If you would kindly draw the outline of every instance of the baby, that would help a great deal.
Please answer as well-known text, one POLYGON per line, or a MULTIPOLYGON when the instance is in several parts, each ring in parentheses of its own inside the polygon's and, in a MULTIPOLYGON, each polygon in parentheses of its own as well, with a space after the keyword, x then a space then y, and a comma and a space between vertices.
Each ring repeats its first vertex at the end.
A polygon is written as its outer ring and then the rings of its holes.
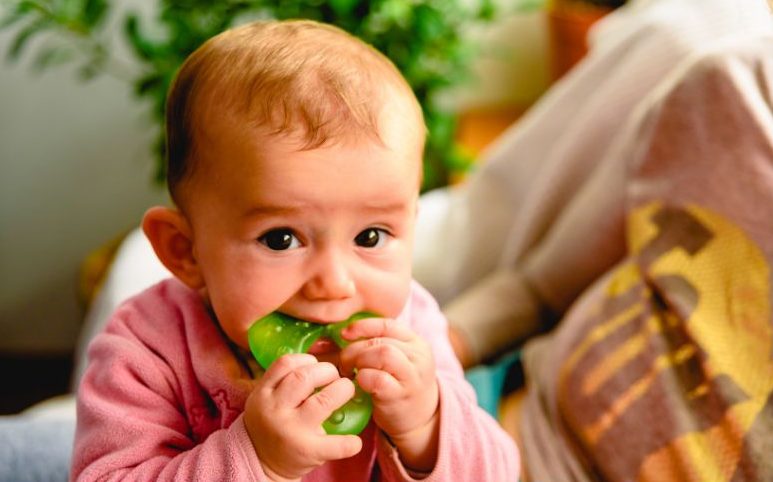
POLYGON ((80 387, 72 479, 343 481, 397 480, 516 481, 520 462, 514 443, 490 416, 480 410, 446 339, 446 322, 433 299, 411 279, 411 254, 425 134, 422 111, 405 80, 383 55, 340 29, 309 21, 253 22, 211 38, 185 61, 170 90, 167 106, 168 186, 176 208, 153 207, 144 215, 143 228, 161 262, 175 275, 123 304, 89 348, 89 365, 80 387), (342 331, 345 349, 323 336, 304 354, 286 354, 264 371, 249 353, 248 330, 255 321, 275 311, 319 325, 335 323, 361 312, 378 314, 356 321, 342 331), (326 435, 321 424, 355 394, 354 381, 372 397, 373 419, 360 435, 326 435))

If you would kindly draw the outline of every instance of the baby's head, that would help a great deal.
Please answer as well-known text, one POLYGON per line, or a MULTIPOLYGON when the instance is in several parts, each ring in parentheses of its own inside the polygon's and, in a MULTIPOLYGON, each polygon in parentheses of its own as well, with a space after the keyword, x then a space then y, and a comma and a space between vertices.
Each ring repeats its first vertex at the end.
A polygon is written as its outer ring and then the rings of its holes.
POLYGON ((211 39, 192 54, 183 65, 170 90, 166 110, 166 123, 168 162, 167 186, 178 205, 182 203, 185 182, 194 178, 202 146, 211 139, 208 129, 211 123, 227 120, 266 139, 282 136, 293 139, 300 148, 306 150, 332 144, 365 139, 383 143, 382 129, 391 129, 389 115, 411 127, 423 144, 424 126, 420 108, 409 85, 390 61, 372 47, 336 27, 311 21, 256 22, 227 31, 211 39))
POLYGON ((246 332, 253 321, 275 310, 318 323, 338 322, 357 312, 367 311, 394 318, 407 300, 410 282, 411 247, 425 133, 421 109, 409 86, 389 60, 364 43, 337 28, 308 21, 257 22, 230 30, 209 40, 185 61, 171 89, 167 106, 168 186, 178 209, 158 207, 148 211, 142 225, 161 261, 183 282, 200 292, 211 306, 226 334, 240 346, 247 347, 246 332))

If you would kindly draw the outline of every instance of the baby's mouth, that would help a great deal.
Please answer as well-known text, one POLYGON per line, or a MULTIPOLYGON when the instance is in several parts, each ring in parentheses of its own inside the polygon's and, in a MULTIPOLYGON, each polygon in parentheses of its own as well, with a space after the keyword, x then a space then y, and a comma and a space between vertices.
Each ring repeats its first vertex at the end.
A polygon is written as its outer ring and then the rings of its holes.
POLYGON ((314 343, 307 352, 308 353, 316 357, 319 362, 327 362, 332 364, 340 370, 340 353, 341 349, 329 338, 323 337, 314 342, 314 343))
POLYGON ((309 354, 319 357, 319 356, 340 351, 339 347, 328 337, 319 337, 311 346, 307 352, 309 354))

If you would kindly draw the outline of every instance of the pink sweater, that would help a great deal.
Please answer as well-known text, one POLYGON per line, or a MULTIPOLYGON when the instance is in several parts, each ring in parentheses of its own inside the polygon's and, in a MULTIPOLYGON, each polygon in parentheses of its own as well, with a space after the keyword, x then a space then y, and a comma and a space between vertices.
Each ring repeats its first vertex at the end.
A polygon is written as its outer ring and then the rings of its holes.
MULTIPOLYGON (((89 348, 89 365, 80 386, 78 396, 78 418, 71 476, 73 480, 219 480, 259 481, 267 480, 243 424, 242 407, 254 383, 244 362, 236 356, 197 294, 172 278, 158 284, 123 304, 89 348)), ((516 446, 496 421, 476 406, 474 393, 455 358, 446 337, 446 321, 431 296, 415 283, 407 304, 399 319, 429 341, 435 356, 440 390, 441 418, 439 452, 436 467, 425 481, 517 481, 520 463, 516 446)), ((328 463, 307 474, 305 481, 413 480, 400 463, 397 452, 372 423, 363 433, 363 450, 352 458, 328 463)))

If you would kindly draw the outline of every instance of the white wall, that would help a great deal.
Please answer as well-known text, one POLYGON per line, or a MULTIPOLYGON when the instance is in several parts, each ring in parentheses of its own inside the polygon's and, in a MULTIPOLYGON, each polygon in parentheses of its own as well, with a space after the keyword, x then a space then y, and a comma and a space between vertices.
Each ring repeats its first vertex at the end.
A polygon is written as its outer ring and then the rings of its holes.
MULTIPOLYGON (((1 62, 12 37, 8 32, 0 33, 0 352, 67 352, 73 348, 83 315, 76 301, 77 271, 86 254, 138 223, 144 208, 166 200, 165 192, 151 184, 150 120, 144 106, 134 100, 126 84, 105 76, 82 84, 70 68, 53 69, 41 75, 33 73, 26 62, 13 65, 1 62)), ((487 31, 478 33, 490 47, 480 59, 477 69, 481 83, 454 94, 456 103, 463 107, 485 104, 528 101, 544 90, 547 77, 544 59, 544 39, 540 14, 530 14, 524 17, 504 18, 487 31)))
MULTIPOLYGON (((71 349, 78 331, 82 314, 76 300, 77 273, 81 262, 89 252, 137 223, 146 206, 165 200, 164 191, 151 185, 150 123, 144 108, 132 99, 130 91, 124 83, 111 78, 101 77, 89 83, 80 82, 71 68, 56 69, 43 74, 34 74, 23 61, 17 64, 0 63, 0 352, 65 352, 71 349)), ((12 35, 5 31, 0 37, 0 61, 4 56, 12 35)))

